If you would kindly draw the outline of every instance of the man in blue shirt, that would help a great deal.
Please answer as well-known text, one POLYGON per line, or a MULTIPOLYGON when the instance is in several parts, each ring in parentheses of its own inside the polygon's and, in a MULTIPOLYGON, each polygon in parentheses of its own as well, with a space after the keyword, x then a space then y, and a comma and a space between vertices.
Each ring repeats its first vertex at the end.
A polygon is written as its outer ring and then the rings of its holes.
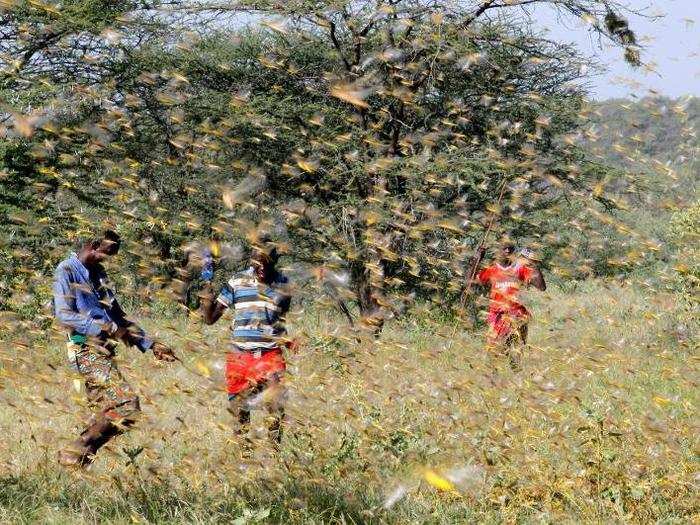
POLYGON ((128 346, 135 346, 143 352, 151 349, 158 360, 172 361, 176 358, 168 347, 149 338, 141 328, 127 318, 108 285, 106 274, 101 264, 106 258, 117 254, 120 246, 120 238, 114 231, 106 231, 102 237, 85 244, 79 251, 60 263, 57 268, 53 288, 54 310, 56 321, 68 331, 68 357, 71 368, 82 376, 87 392, 88 400, 94 411, 91 421, 71 447, 59 453, 59 462, 67 466, 84 466, 90 464, 100 447, 132 425, 140 409, 138 397, 119 371, 114 360, 117 344, 120 340, 128 346))

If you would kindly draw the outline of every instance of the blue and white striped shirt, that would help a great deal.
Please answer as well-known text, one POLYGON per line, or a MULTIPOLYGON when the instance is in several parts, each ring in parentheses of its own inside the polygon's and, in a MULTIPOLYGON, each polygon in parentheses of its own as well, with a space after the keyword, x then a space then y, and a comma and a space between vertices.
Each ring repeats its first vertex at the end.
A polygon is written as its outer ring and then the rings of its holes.
POLYGON ((287 277, 278 272, 270 284, 265 283, 258 280, 252 267, 248 270, 235 274, 223 287, 216 301, 227 307, 233 307, 235 312, 232 327, 232 337, 234 347, 240 350, 252 351, 277 347, 281 338, 287 333, 284 324, 284 317, 290 306, 291 296, 287 277))

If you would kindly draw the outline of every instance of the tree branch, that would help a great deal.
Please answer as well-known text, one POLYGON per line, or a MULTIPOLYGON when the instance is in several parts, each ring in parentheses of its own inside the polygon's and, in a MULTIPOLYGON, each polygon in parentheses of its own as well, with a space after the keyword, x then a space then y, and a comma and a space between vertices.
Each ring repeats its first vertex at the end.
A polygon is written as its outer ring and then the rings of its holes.
POLYGON ((474 13, 463 22, 462 27, 465 28, 472 24, 472 23, 482 15, 489 9, 493 7, 500 7, 500 5, 494 5, 497 0, 488 0, 482 4, 474 13))
POLYGON ((340 43, 337 38, 336 31, 336 25, 333 21, 327 20, 329 24, 329 35, 333 44, 333 45, 339 54, 347 71, 350 72, 352 71, 352 67, 350 63, 345 56, 340 43))

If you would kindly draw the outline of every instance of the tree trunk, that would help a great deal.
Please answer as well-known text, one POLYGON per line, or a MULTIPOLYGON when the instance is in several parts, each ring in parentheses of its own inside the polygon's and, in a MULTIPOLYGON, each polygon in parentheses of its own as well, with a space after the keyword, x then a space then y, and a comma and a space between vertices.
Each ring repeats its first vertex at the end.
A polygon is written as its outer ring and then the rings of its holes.
POLYGON ((361 258, 351 262, 350 267, 351 281, 357 300, 363 324, 371 329, 377 337, 381 332, 383 327, 384 321, 380 305, 377 299, 377 295, 372 282, 371 273, 366 260, 361 258))

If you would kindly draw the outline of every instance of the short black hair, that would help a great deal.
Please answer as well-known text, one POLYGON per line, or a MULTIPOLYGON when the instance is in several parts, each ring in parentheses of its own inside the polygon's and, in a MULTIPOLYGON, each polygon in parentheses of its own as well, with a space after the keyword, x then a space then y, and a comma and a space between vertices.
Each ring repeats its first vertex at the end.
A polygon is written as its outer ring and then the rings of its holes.
POLYGON ((102 240, 106 240, 111 241, 116 243, 120 243, 121 242, 121 238, 119 234, 113 230, 105 230, 102 236, 102 240))
POLYGON ((121 243, 121 238, 119 234, 113 230, 109 229, 103 231, 100 236, 94 233, 93 232, 93 236, 88 238, 83 237, 83 241, 80 241, 80 246, 84 246, 97 243, 100 243, 104 240, 110 241, 116 243, 121 243))
POLYGON ((80 243, 79 247, 90 246, 94 248, 99 247, 104 241, 115 246, 117 251, 121 245, 121 238, 119 234, 113 230, 104 230, 100 236, 96 236, 86 241, 80 243))

